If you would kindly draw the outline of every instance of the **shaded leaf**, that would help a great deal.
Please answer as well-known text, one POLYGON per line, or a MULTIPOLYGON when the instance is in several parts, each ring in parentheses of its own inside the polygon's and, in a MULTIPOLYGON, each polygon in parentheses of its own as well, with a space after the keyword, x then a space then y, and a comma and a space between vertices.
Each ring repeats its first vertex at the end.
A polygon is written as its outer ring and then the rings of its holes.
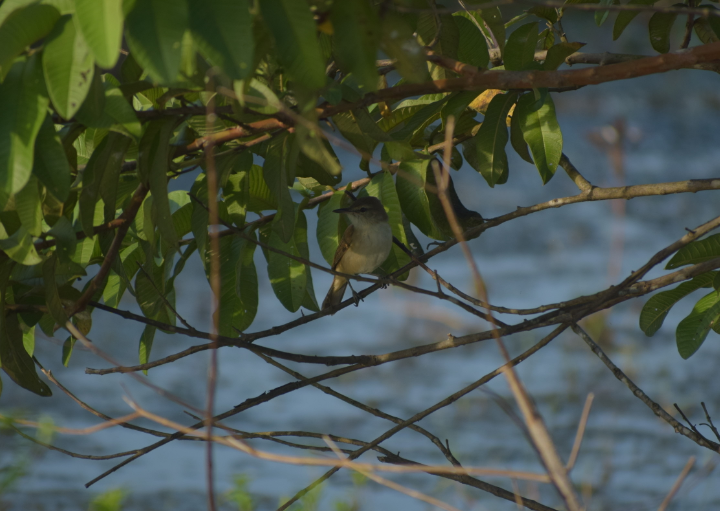
POLYGON ((50 117, 46 116, 39 130, 35 143, 33 173, 53 196, 61 202, 67 201, 72 181, 71 170, 63 146, 50 117))
POLYGON ((402 15, 394 12, 386 12, 382 22, 382 48, 389 57, 396 60, 396 67, 401 76, 410 83, 422 82, 429 79, 429 75, 424 53, 426 53, 413 35, 413 30, 402 15))
POLYGON ((341 235, 340 230, 344 223, 340 214, 334 212, 335 209, 340 209, 351 200, 343 191, 335 191, 330 199, 321 203, 318 210, 318 218, 316 230, 316 235, 319 247, 322 254, 327 263, 332 266, 341 235))
MULTIPOLYGON (((474 161, 475 169, 480 172, 491 187, 503 180, 507 180, 508 164, 505 149, 508 140, 507 119, 508 113, 517 100, 517 93, 496 95, 491 101, 485 114, 485 118, 475 137, 464 145, 466 152, 470 150, 474 152, 474 161)), ((506 55, 511 51, 510 44, 508 44, 506 55)))
POLYGON ((534 63, 534 56, 538 38, 538 23, 534 22, 520 26, 511 33, 508 39, 503 56, 506 70, 521 70, 530 69, 534 63))
POLYGON ((46 36, 52 29, 60 17, 58 10, 50 5, 32 4, 13 10, 0 26, 0 82, 4 80, 15 58, 23 51, 33 43, 46 36))
MULTIPOLYGON (((150 325, 146 325, 139 341, 138 356, 140 364, 145 364, 149 362, 150 355, 154 339, 156 328, 150 325)), ((147 375, 147 370, 142 371, 147 375)))
POLYGON ((378 75, 376 67, 376 59, 379 22, 376 12, 368 0, 346 0, 338 2, 334 2, 330 14, 330 20, 333 26, 333 35, 334 51, 340 69, 346 73, 353 73, 356 81, 363 92, 372 92, 377 89, 378 75))
POLYGON ((153 199, 153 212, 155 213, 156 223, 165 242, 172 246, 177 244, 177 235, 175 231, 171 216, 167 187, 168 183, 167 175, 170 153, 169 144, 175 122, 174 118, 160 121, 151 121, 148 125, 139 146, 138 171, 141 180, 149 186, 153 199))
MULTIPOLYGON (((16 384, 40 396, 47 397, 52 395, 50 388, 41 380, 37 374, 33 360, 26 350, 23 343, 23 334, 18 321, 18 316, 14 314, 5 315, 3 310, 3 316, 0 320, 0 361, 2 368, 16 384)), ((3 292, 3 302, 5 297, 3 292)))
POLYGON ((151 79, 157 83, 172 83, 176 78, 180 69, 181 55, 181 46, 184 32, 188 27, 188 17, 187 4, 185 0, 144 0, 134 2, 132 9, 126 16, 126 38, 133 57, 142 68, 147 71, 151 79))
POLYGON ((397 173, 396 182, 397 194, 404 214, 408 220, 417 226, 423 234, 433 239, 445 241, 451 238, 439 231, 434 221, 430 208, 430 195, 435 195, 434 199, 438 199, 436 194, 426 188, 427 184, 427 171, 432 172, 429 166, 429 161, 423 161, 409 162, 401 164, 397 173))
MULTIPOLYGON (((620 11, 616 19, 613 29, 613 40, 618 39, 630 22, 638 15, 640 11, 620 11)), ((647 6, 654 5, 658 0, 629 0, 626 5, 636 5, 647 6)))
POLYGON ((457 54, 457 60, 481 68, 487 68, 489 63, 489 54, 486 41, 480 30, 474 23, 464 16, 454 15, 456 25, 458 30, 459 40, 457 54))
POLYGON ((543 70, 555 70, 559 68, 559 66, 563 64, 566 58, 576 52, 585 45, 585 43, 573 42, 562 42, 552 46, 547 52, 546 58, 543 64, 543 70))
POLYGON ((265 22, 276 44, 278 58, 293 80, 298 86, 308 89, 320 89, 326 84, 325 67, 317 37, 317 31, 313 16, 306 2, 299 2, 295 0, 264 0, 259 4, 265 22))
POLYGON ((193 32, 194 39, 200 51, 212 64, 217 66, 232 79, 240 80, 252 73, 254 42, 252 30, 252 21, 247 0, 189 0, 190 26, 193 32))
POLYGON ((677 17, 677 13, 664 13, 656 12, 651 16, 649 23, 649 35, 651 44, 654 49, 660 53, 667 53, 670 49, 670 43, 669 38, 672 27, 677 17))

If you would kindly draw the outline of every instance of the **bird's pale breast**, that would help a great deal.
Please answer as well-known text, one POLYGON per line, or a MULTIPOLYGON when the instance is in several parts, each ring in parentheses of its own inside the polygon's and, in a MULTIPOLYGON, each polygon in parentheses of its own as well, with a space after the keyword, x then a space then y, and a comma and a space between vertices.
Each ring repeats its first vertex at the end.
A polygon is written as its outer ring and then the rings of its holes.
POLYGON ((367 273, 371 272, 382 264, 388 256, 392 245, 392 232, 389 224, 385 222, 372 225, 372 228, 356 228, 350 246, 342 258, 337 267, 337 271, 349 274, 354 274, 367 273))

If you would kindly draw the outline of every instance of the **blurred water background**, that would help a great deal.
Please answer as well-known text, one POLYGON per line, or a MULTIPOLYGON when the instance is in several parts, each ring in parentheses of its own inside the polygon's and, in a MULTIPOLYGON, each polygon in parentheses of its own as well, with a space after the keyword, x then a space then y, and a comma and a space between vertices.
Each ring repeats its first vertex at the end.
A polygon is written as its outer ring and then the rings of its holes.
MULTIPOLYGON (((711 452, 674 433, 620 383, 575 335, 567 332, 517 368, 538 405, 563 457, 567 459, 586 395, 596 396, 573 479, 580 487, 590 510, 656 510, 690 456, 698 456, 696 467, 669 509, 719 509, 720 492, 711 452)), ((534 214, 493 228, 470 244, 494 304, 516 308, 533 307, 599 291, 609 285, 608 268, 613 257, 622 267, 615 283, 685 232, 720 213, 716 194, 702 193, 629 200, 624 217, 614 216, 609 202, 579 204, 534 214), (624 241, 621 253, 611 247, 619 234, 624 241)), ((720 78, 715 74, 686 70, 554 95, 566 154, 589 181, 598 186, 618 186, 606 154, 589 140, 588 135, 622 118, 640 138, 626 146, 625 181, 628 185, 720 176, 720 78)), ((0 510, 84 510, 95 493, 121 487, 128 492, 123 510, 187 510, 205 509, 204 445, 194 442, 177 442, 146 455, 87 490, 82 486, 116 462, 86 461, 31 447, 29 443, 4 431, 0 435, 0 466, 23 465, 28 470, 0 499, 0 510)), ((392 287, 371 295, 361 304, 260 343, 298 353, 326 355, 379 354, 485 329, 486 325, 462 311, 392 287)), ((655 338, 646 338, 638 328, 638 316, 645 299, 630 301, 586 325, 625 373, 671 414, 676 402, 695 423, 704 421, 700 401, 720 419, 720 398, 714 385, 720 346, 713 332, 696 356, 684 362, 676 352, 673 329, 694 303, 691 296, 674 309, 655 338)), ((326 382, 331 388, 404 419, 448 396, 503 363, 494 343, 485 342, 368 369, 326 382)), ((477 391, 419 423, 448 443, 463 465, 541 471, 537 457, 514 424, 489 395, 477 391)), ((393 426, 311 388, 304 388, 235 416, 226 423, 243 431, 308 430, 370 441, 393 426)), ((76 347, 68 369, 61 366, 61 339, 37 339, 36 356, 62 383, 90 405, 113 417, 130 413, 122 398, 127 394, 152 411, 187 425, 193 422, 180 408, 124 375, 85 376, 85 367, 107 367, 106 363, 76 347)), ((562 171, 544 188, 535 168, 518 159, 508 146, 511 170, 508 184, 491 189, 469 165, 452 175, 463 203, 489 218, 557 197, 577 194, 577 189, 562 171)), ((215 448, 218 494, 231 489, 234 475, 245 474, 257 509, 274 509, 280 496, 290 496, 323 473, 321 469, 292 467, 261 461, 228 449, 215 448)), ((216 410, 222 411, 292 379, 245 351, 225 347, 221 352, 216 410)), ((54 397, 43 399, 18 388, 5 377, 0 413, 30 418, 49 417, 56 425, 80 429, 98 422, 54 387, 54 397)), ((356 500, 361 509, 425 510, 430 506, 370 482, 361 486, 343 471, 322 486, 320 509, 336 509, 336 502, 356 500)), ((198 407, 204 407, 209 356, 202 353, 150 371, 150 380, 198 407)), ((512 510, 516 505, 428 474, 392 478, 467 510, 512 510)), ((96 345, 129 366, 137 362, 137 344, 143 327, 96 310, 91 337, 96 345)), ((193 326, 208 331, 211 292, 196 256, 176 283, 178 310, 193 326)), ((84 454, 106 454, 143 447, 154 439, 136 432, 115 428, 88 436, 55 436, 53 444, 84 454)), ((288 313, 271 293, 261 250, 255 252, 261 287, 259 314, 250 331, 267 328, 300 316, 288 313)), ((382 445, 422 463, 446 463, 438 450, 426 439, 407 429, 382 445)), ((472 293, 468 268, 458 247, 431 260, 430 266, 461 289, 472 293)), ((196 340, 157 333, 151 358, 159 358, 200 343, 196 340)), ((520 482, 521 493, 553 507, 561 505, 552 488, 520 482)), ((513 356, 530 347, 550 330, 515 335, 505 341, 513 356)), ((646 25, 616 45, 613 50, 651 53, 645 45, 646 25)), ((363 178, 355 157, 343 154, 344 181, 363 178)), ((330 282, 328 274, 312 271, 319 301, 330 282)), ((487 386, 511 402, 513 397, 500 377, 487 386)), ((324 262, 313 240, 315 211, 310 211, 312 260, 324 262)), ((427 275, 414 269, 413 284, 435 289, 427 275)), ((583 49, 590 52, 605 48, 610 38, 609 32, 583 49)), ((288 364, 309 377, 326 369, 288 364)), ((140 312, 127 293, 121 308, 140 312)), ((289 452, 257 440, 253 445, 275 452, 289 452)), ((513 490, 508 480, 488 478, 492 482, 513 490)), ((649 277, 664 274, 657 268, 649 277)))

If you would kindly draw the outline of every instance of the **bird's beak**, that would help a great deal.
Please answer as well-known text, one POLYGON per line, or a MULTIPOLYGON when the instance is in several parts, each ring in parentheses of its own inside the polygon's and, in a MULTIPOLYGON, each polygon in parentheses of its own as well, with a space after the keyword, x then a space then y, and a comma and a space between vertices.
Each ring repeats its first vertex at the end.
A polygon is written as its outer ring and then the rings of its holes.
POLYGON ((333 212, 338 213, 345 213, 349 212, 349 208, 341 208, 339 209, 333 210, 333 212))

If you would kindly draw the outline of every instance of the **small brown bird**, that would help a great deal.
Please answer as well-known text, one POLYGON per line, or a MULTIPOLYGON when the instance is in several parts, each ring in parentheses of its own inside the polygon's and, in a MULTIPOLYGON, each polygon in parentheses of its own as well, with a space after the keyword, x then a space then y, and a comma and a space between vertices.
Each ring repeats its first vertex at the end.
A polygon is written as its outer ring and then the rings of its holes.
MULTIPOLYGON (((388 216, 380 200, 374 197, 363 197, 358 199, 347 208, 333 210, 337 213, 345 213, 351 224, 346 229, 336 251, 332 266, 332 270, 353 275, 371 272, 381 265, 389 255, 393 241, 393 235, 388 220, 388 216)), ((345 290, 349 283, 347 278, 336 275, 321 308, 325 309, 341 304, 345 290)))

